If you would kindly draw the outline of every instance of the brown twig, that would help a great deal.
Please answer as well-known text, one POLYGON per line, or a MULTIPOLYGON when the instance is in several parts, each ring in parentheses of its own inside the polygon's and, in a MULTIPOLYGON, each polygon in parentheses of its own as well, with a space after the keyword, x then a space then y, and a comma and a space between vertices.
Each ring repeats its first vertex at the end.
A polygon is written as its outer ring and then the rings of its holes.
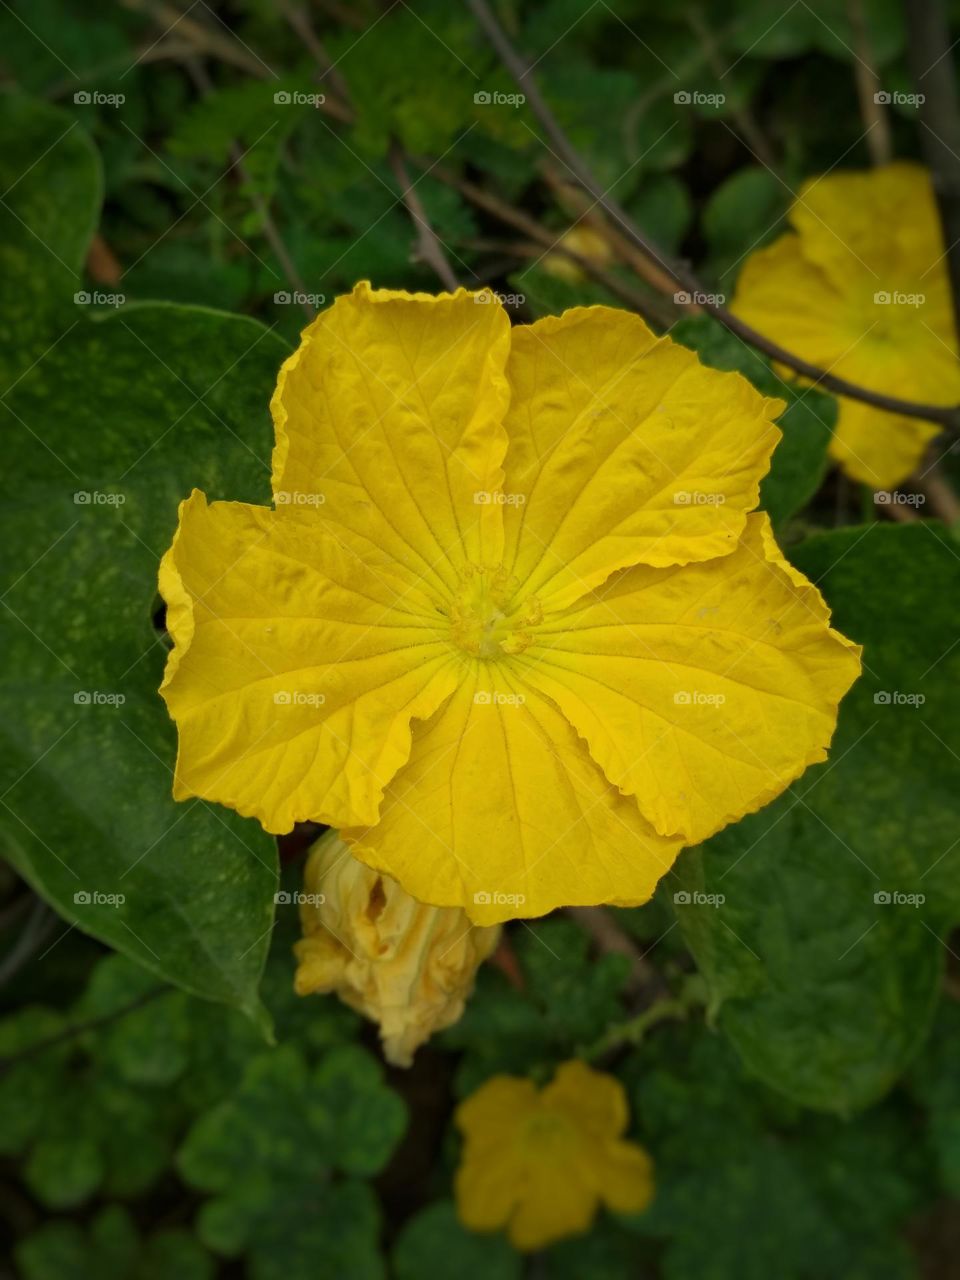
POLYGON ((949 525, 960 524, 960 500, 938 462, 933 462, 923 473, 918 482, 920 488, 929 501, 936 515, 949 525))
POLYGON ((398 141, 392 140, 388 153, 389 164, 400 185, 402 198, 417 231, 417 241, 413 257, 433 270, 448 291, 454 292, 459 288, 459 282, 444 251, 443 247, 427 216, 424 206, 410 179, 405 162, 405 154, 398 141))
MULTIPOLYGON (((686 263, 670 259, 637 225, 616 200, 605 192, 580 154, 573 146, 540 92, 529 67, 517 53, 485 0, 465 0, 506 67, 524 93, 530 107, 545 131, 555 154, 568 168, 575 179, 597 202, 639 250, 662 268, 670 280, 701 303, 706 311, 744 342, 803 377, 827 390, 887 411, 936 423, 954 430, 960 429, 960 406, 941 406, 899 399, 850 382, 804 360, 763 335, 735 315, 706 292, 697 275, 686 263)), ((918 11, 924 6, 907 6, 918 11)))
POLYGON ((97 1030, 139 1009, 165 993, 172 992, 174 988, 162 985, 148 991, 109 1013, 67 1027, 55 1034, 38 1041, 12 1054, 0 1058, 0 1075, 18 1063, 89 1032, 97 1030))
MULTIPOLYGON (((596 205, 579 186, 565 182, 552 165, 545 165, 544 177, 557 199, 558 203, 579 220, 593 227, 606 241, 615 255, 632 268, 638 276, 661 294, 673 293, 673 284, 669 277, 659 266, 637 250, 629 240, 613 226, 596 205)), ((686 314, 699 314, 700 307, 690 306, 686 314)))
MULTIPOLYGON (((298 302, 308 319, 312 319, 316 313, 316 308, 308 302, 306 286, 271 215, 267 202, 254 187, 249 171, 243 163, 243 149, 235 141, 230 148, 230 158, 242 180, 247 184, 251 201, 260 219, 265 237, 295 293, 299 295, 298 302)), ((204 68, 195 58, 187 62, 188 71, 201 93, 205 95, 212 90, 212 83, 204 68)))
POLYGON ((634 941, 620 926, 608 910, 602 907, 570 907, 565 910, 590 936, 598 950, 603 954, 617 954, 627 956, 631 962, 631 971, 627 989, 632 993, 645 989, 659 988, 664 985, 660 974, 647 963, 634 941))
MULTIPOLYGON (((779 166, 776 157, 756 119, 748 106, 734 103, 731 108, 732 118, 746 140, 751 151, 772 174, 778 174, 779 166)), ((726 67, 715 35, 698 7, 693 6, 684 13, 688 26, 699 42, 707 63, 713 75, 720 79, 726 74, 726 67)))
POLYGON ((672 309, 665 308, 656 297, 642 294, 613 273, 599 266, 588 258, 558 242, 555 235, 542 226, 533 218, 471 181, 461 178, 442 167, 414 158, 413 162, 423 169, 429 169, 433 177, 457 190, 479 208, 522 233, 545 248, 566 257, 580 267, 583 272, 653 324, 667 328, 676 320, 672 309))
POLYGON ((952 44, 944 0, 905 0, 903 7, 907 36, 907 52, 915 88, 923 96, 919 107, 922 150, 931 175, 943 232, 956 328, 960 336, 960 117, 952 55, 952 44))
POLYGON ((866 131, 865 140, 873 165, 889 164, 893 154, 892 139, 888 115, 879 97, 882 87, 874 65, 873 49, 862 0, 848 0, 847 9, 854 42, 854 57, 853 68, 861 115, 866 131))

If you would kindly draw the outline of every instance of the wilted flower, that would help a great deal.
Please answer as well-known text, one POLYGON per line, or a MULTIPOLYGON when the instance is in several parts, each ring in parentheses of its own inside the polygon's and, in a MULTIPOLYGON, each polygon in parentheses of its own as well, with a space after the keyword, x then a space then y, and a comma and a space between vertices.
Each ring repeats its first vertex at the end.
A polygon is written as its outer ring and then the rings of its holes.
MULTIPOLYGON (((941 406, 960 402, 960 371, 943 239, 928 173, 915 164, 896 163, 861 173, 834 173, 805 183, 789 214, 793 230, 749 257, 740 276, 731 310, 761 332, 816 366, 875 391, 941 406)), ((938 427, 927 422, 892 414, 844 397, 830 451, 851 478, 886 490, 914 472, 938 427)))
POLYGON ((455 1188, 459 1216, 467 1227, 480 1232, 507 1228, 511 1242, 519 1249, 531 1250, 589 1229, 600 1203, 617 1212, 638 1213, 646 1208, 653 1195, 652 1163, 642 1148, 622 1138, 629 1119, 625 1092, 619 1081, 574 1059, 559 1067, 552 1082, 541 1091, 528 1079, 501 1075, 492 1078, 457 1108, 456 1123, 465 1137, 462 1161, 456 1175, 455 1188))
POLYGON ((181 505, 179 528, 159 572, 173 647, 162 690, 180 733, 174 795, 221 801, 278 833, 307 818, 339 828, 356 854, 423 902, 461 907, 480 923, 542 914, 559 905, 645 902, 680 850, 768 802, 827 752, 840 700, 860 669, 856 648, 833 630, 819 592, 782 559, 765 515, 749 515, 779 433, 772 421, 783 402, 763 398, 743 377, 704 368, 692 352, 652 333, 637 316, 605 307, 578 308, 515 330, 490 292, 430 296, 373 290, 364 283, 318 316, 281 372, 275 398, 274 510, 193 495, 181 505))
POLYGON ((397 1066, 409 1066, 414 1051, 435 1032, 458 1021, 472 988, 477 968, 496 946, 500 929, 472 926, 464 912, 455 908, 439 908, 418 903, 394 881, 357 861, 333 831, 313 845, 305 870, 303 899, 300 910, 304 937, 294 948, 298 961, 294 987, 300 995, 334 992, 351 1007, 379 1024, 386 1059, 397 1066))

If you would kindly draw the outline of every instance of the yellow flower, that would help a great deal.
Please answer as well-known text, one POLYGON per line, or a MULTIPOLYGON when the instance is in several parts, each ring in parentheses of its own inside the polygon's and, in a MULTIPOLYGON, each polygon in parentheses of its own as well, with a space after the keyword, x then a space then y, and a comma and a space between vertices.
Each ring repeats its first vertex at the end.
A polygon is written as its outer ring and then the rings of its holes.
MULTIPOLYGON (((559 240, 559 245, 593 262, 599 266, 606 266, 613 260, 613 254, 607 241, 598 231, 586 224, 577 224, 567 230, 559 240)), ((543 267, 549 274, 572 283, 584 281, 585 273, 577 262, 562 253, 550 252, 543 258, 543 267)))
POLYGON ((461 910, 420 904, 393 881, 356 860, 336 833, 329 832, 312 847, 305 870, 304 897, 300 912, 304 938, 293 948, 299 961, 294 984, 298 995, 334 992, 347 1004, 379 1024, 385 1058, 396 1066, 410 1066, 413 1052, 435 1032, 457 1021, 471 992, 477 969, 497 945, 500 929, 473 926, 461 910))
MULTIPOLYGON (((811 363, 872 390, 943 406, 960 402, 960 373, 942 235, 929 177, 919 165, 896 163, 862 173, 835 173, 806 183, 789 213, 794 230, 749 257, 739 279, 731 310, 761 332, 811 363)), ((843 397, 830 452, 850 477, 874 487, 891 489, 916 469, 937 426, 886 412, 843 397)))
POLYGON ((560 905, 645 902, 680 850, 763 805, 827 752, 839 700, 859 672, 857 649, 831 629, 820 593, 783 562, 764 515, 748 515, 779 433, 771 420, 783 403, 764 399, 742 376, 709 370, 688 349, 652 334, 637 316, 605 307, 578 308, 515 330, 490 292, 432 296, 373 290, 363 283, 316 318, 281 371, 275 398, 274 509, 190 496, 159 573, 173 643, 162 691, 180 733, 174 795, 220 801, 280 834, 306 818, 339 828, 355 854, 425 903, 462 907, 479 923, 543 914, 560 905))
POLYGON ((589 1229, 600 1203, 617 1212, 639 1213, 647 1207, 653 1195, 652 1164, 643 1149, 622 1138, 629 1119, 625 1093, 619 1081, 574 1059, 559 1066, 553 1081, 539 1093, 531 1080, 503 1075, 492 1078, 458 1107, 455 1120, 465 1139, 462 1160, 455 1179, 456 1204, 462 1223, 474 1231, 492 1231, 506 1226, 513 1246, 528 1251, 589 1229))

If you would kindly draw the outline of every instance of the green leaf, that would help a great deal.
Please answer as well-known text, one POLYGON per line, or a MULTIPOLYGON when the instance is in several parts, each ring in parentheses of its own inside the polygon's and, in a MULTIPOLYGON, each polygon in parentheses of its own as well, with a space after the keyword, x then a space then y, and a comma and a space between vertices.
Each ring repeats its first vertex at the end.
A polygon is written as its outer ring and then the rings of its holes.
MULTIPOLYGON (((48 1109, 61 1090, 64 1062, 69 1049, 62 1047, 44 1050, 0 1070, 0 1154, 15 1155, 22 1151, 40 1129, 48 1109)), ((25 1007, 0 1022, 0 1060, 11 1058, 58 1035, 64 1029, 64 1018, 57 1012, 49 1009, 25 1007)))
POLYGON ((460 1224, 453 1203, 440 1200, 424 1209, 406 1223, 393 1249, 393 1264, 397 1280, 420 1280, 428 1276, 454 1275, 460 1280, 519 1280, 523 1262, 502 1234, 480 1234, 468 1231, 460 1224))
POLYGON ((945 999, 942 1003, 929 1041, 910 1074, 909 1084, 912 1094, 926 1107, 929 1138, 936 1157, 942 1189, 949 1197, 960 1197, 960 1077, 957 1070, 958 1055, 960 1051, 960 1008, 953 999, 945 999))
POLYGON ((627 1065, 633 1113, 654 1160, 656 1196, 647 1214, 620 1221, 635 1232, 666 1241, 658 1272, 665 1280, 769 1280, 812 1280, 824 1276, 854 1277, 858 1280, 914 1280, 915 1270, 900 1232, 927 1192, 911 1113, 890 1103, 853 1122, 804 1114, 753 1079, 727 1043, 699 1024, 662 1028, 627 1065))
POLYGON ((761 507, 769 513, 777 531, 811 499, 821 484, 828 465, 827 450, 836 418, 837 408, 835 399, 815 390, 784 382, 761 356, 709 316, 682 320, 671 332, 672 337, 696 350, 706 364, 727 371, 738 371, 750 380, 764 395, 785 399, 787 407, 777 424, 783 436, 773 455, 770 471, 761 483, 761 507))
POLYGON ((104 1172, 101 1154, 96 1143, 92 1139, 66 1131, 60 1136, 40 1139, 33 1148, 24 1168, 25 1181, 35 1195, 50 1208, 65 1209, 74 1207, 84 1202, 100 1184, 104 1172))
POLYGON ((777 235, 791 199, 790 190, 767 169, 757 165, 738 170, 712 192, 703 212, 703 228, 709 243, 716 271, 725 289, 747 256, 777 235))
POLYGON ((0 395, 6 395, 18 375, 31 365, 58 336, 84 312, 73 303, 73 295, 81 289, 81 275, 86 249, 98 218, 102 182, 99 159, 85 131, 68 114, 46 104, 0 95, 0 250, 0 395))
POLYGON ((0 530, 20 557, 5 573, 6 607, 1 621, 8 658, 0 698, 5 728, 2 768, 8 790, 2 813, 6 854, 26 880, 67 918, 185 990, 258 1014, 256 989, 270 937, 276 870, 275 842, 254 823, 201 801, 177 805, 170 796, 176 733, 158 696, 166 650, 153 624, 158 560, 171 539, 179 501, 196 485, 215 498, 266 501, 270 438, 266 410, 284 347, 256 322, 196 309, 153 304, 79 322, 26 374, 5 401, 9 461, 18 480, 0 508, 0 530))
POLYGON ((251 1062, 236 1093, 197 1121, 180 1152, 179 1165, 186 1180, 207 1191, 235 1191, 240 1186, 236 1162, 250 1163, 256 1176, 270 1170, 275 1181, 297 1182, 326 1176, 331 1169, 368 1174, 380 1171, 405 1128, 405 1110, 399 1098, 382 1084, 382 1069, 365 1051, 351 1045, 333 1049, 311 1073, 298 1047, 288 1045, 260 1055, 251 1062))
POLYGON ((960 815, 953 741, 958 714, 958 652, 952 603, 960 592, 960 561, 938 525, 925 521, 915 526, 850 528, 811 538, 792 553, 797 566, 821 586, 834 611, 834 626, 864 645, 864 674, 844 701, 828 762, 812 769, 780 800, 680 858, 681 893, 713 896, 677 905, 678 917, 711 991, 720 1026, 758 1076, 816 1109, 843 1111, 865 1106, 889 1089, 923 1043, 938 996, 945 931, 960 915, 956 838, 960 815))

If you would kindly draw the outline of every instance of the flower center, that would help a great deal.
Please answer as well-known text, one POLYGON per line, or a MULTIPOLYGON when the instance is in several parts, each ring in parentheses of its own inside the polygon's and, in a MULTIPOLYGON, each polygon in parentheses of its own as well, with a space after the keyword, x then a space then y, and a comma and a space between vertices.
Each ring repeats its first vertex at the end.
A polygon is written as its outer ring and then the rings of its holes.
POLYGON ((467 565, 449 612, 452 639, 461 649, 474 656, 490 659, 521 652, 528 647, 534 637, 524 629, 542 621, 542 608, 536 597, 531 597, 514 606, 510 603, 517 586, 515 580, 508 578, 501 567, 489 568, 467 565))

